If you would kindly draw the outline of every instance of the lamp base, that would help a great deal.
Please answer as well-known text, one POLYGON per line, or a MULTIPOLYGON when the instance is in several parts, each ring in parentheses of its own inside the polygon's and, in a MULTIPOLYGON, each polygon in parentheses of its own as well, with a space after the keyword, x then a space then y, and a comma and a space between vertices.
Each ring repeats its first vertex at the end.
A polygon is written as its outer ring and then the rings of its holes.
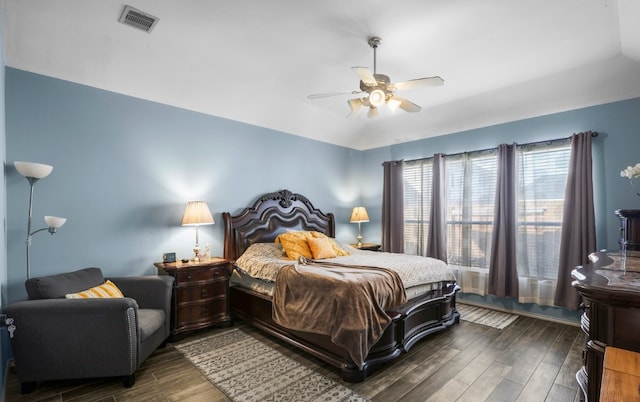
POLYGON ((194 255, 193 261, 200 261, 200 247, 197 246, 193 248, 194 255))
POLYGON ((357 237, 357 247, 360 248, 361 248, 363 243, 362 242, 363 237, 362 237, 360 233, 359 233, 357 237))

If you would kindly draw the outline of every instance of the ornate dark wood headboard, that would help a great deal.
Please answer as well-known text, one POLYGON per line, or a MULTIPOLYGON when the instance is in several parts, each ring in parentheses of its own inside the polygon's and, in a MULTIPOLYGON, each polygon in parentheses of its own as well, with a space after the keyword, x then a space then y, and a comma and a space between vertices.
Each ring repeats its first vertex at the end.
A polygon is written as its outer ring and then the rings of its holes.
POLYGON ((242 210, 238 215, 233 216, 228 212, 222 213, 225 233, 224 240, 224 257, 231 260, 235 260, 253 243, 273 242, 280 233, 292 230, 317 231, 335 238, 335 219, 333 213, 324 213, 314 207, 310 201, 302 195, 293 193, 287 190, 282 190, 277 192, 269 193, 262 196, 251 206, 242 210))

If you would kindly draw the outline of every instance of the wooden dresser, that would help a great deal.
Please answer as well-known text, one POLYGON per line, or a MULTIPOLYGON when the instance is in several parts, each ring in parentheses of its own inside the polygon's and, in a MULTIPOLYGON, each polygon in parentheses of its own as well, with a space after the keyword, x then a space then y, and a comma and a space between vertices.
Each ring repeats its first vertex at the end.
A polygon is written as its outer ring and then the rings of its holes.
POLYGON ((606 347, 613 347, 640 352, 640 271, 640 257, 630 256, 622 259, 619 252, 611 253, 597 252, 589 256, 591 263, 572 270, 573 285, 583 298, 583 313, 580 325, 587 336, 583 356, 583 366, 575 375, 587 401, 599 401, 604 361, 606 347))
POLYGON ((232 264, 228 260, 221 258, 212 258, 198 263, 193 262, 185 263, 178 262, 168 263, 159 262, 154 264, 158 270, 158 275, 170 275, 175 278, 172 296, 171 331, 171 339, 176 339, 179 335, 190 331, 209 327, 215 325, 231 325, 229 294, 229 278, 233 268, 232 264))
POLYGON ((636 402, 640 401, 640 353, 608 346, 605 353, 603 377, 601 387, 600 402, 636 402))

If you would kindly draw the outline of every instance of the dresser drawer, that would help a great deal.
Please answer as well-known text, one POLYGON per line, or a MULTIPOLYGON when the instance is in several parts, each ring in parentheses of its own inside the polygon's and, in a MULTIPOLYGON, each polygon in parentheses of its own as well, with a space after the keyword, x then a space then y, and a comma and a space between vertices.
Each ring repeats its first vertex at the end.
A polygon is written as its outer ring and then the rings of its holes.
POLYGON ((195 269, 183 270, 185 271, 178 270, 176 273, 176 283, 179 285, 186 282, 194 282, 212 280, 218 278, 227 278, 227 272, 225 267, 210 267, 212 268, 195 269))
POLYGON ((178 287, 175 292, 176 302, 180 305, 184 303, 195 302, 206 300, 217 297, 226 297, 227 287, 227 280, 225 279, 196 286, 188 286, 178 287))

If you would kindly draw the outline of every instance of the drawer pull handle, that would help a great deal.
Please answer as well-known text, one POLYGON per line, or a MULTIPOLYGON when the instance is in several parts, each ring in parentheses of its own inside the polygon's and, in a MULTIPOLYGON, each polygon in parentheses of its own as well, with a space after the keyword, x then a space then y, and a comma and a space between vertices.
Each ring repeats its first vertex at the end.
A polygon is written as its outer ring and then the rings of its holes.
POLYGON ((202 289, 201 292, 201 297, 207 297, 208 295, 208 293, 206 289, 202 289))
POLYGON ((187 279, 189 280, 193 277, 191 275, 187 275, 186 278, 187 279))
POLYGON ((208 315, 208 310, 206 308, 202 308, 201 311, 201 316, 203 316, 203 317, 208 315))
POLYGON ((220 272, 219 271, 215 271, 214 274, 214 276, 220 276, 220 272))

